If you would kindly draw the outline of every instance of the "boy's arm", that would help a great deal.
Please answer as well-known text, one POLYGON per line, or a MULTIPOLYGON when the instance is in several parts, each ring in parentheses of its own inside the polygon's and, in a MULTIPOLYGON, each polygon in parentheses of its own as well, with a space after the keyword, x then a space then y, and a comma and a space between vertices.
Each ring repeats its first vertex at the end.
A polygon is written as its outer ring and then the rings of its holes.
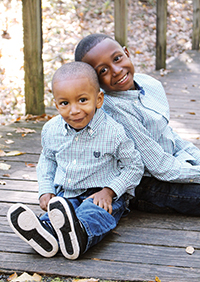
POLYGON ((42 152, 40 156, 39 161, 37 167, 37 174, 39 189, 39 198, 44 194, 48 194, 48 193, 52 194, 56 194, 56 190, 54 184, 54 180, 57 167, 57 165, 56 161, 49 157, 45 156, 44 152, 42 152))
MULTIPOLYGON (((40 199, 43 194, 51 194, 55 195, 56 194, 56 190, 54 184, 54 180, 56 172, 57 167, 57 163, 55 157, 55 153, 51 150, 50 150, 48 145, 52 143, 48 140, 51 139, 51 134, 48 139, 49 133, 48 135, 49 129, 49 122, 47 122, 44 126, 42 130, 41 136, 42 152, 41 152, 37 167, 37 176, 39 188, 39 197, 40 199)), ((45 207, 45 204, 42 204, 43 207, 45 207)), ((51 127, 50 130, 52 130, 51 127)))
POLYGON ((192 143, 188 141, 182 139, 177 133, 173 132, 173 134, 175 142, 176 151, 174 155, 175 155, 175 157, 181 158, 183 155, 183 159, 185 155, 188 154, 188 161, 189 161, 194 165, 200 165, 200 150, 192 143))
MULTIPOLYGON (((149 172, 155 177, 163 181, 181 182, 190 183, 188 182, 200 183, 200 165, 193 166, 186 162, 182 161, 178 158, 164 151, 164 149, 152 138, 150 134, 138 119, 131 114, 127 114, 121 113, 121 115, 116 115, 120 121, 124 121, 123 124, 128 136, 135 141, 136 148, 140 153, 144 164, 149 172)), ((198 149, 195 150, 198 151, 198 149)))

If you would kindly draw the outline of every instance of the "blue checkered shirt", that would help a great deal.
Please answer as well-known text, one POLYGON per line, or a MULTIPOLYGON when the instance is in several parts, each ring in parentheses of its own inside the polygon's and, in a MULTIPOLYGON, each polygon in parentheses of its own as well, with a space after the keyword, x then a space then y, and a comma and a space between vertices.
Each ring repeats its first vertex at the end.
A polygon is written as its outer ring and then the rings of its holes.
POLYGON ((160 180, 175 182, 181 182, 190 183, 188 182, 200 183, 200 150, 190 142, 182 140, 178 134, 176 134, 168 124, 169 120, 169 106, 164 89, 159 81, 146 74, 135 74, 134 80, 137 90, 132 90, 116 92, 109 92, 105 97, 103 109, 118 122, 124 126, 127 136, 134 140, 136 148, 141 154, 142 159, 145 166, 145 176, 153 176, 160 180))
POLYGON ((90 188, 97 187, 109 187, 115 192, 118 198, 126 192, 134 196, 134 189, 139 183, 144 172, 144 167, 139 153, 135 148, 134 142, 126 136, 123 126, 119 124, 106 114, 102 109, 98 109, 95 114, 91 122, 82 130, 78 132, 68 126, 60 115, 53 118, 44 125, 42 132, 42 145, 43 149, 39 161, 37 168, 37 172, 39 187, 39 198, 42 194, 49 193, 56 194, 61 186, 64 191, 64 197, 75 197, 81 194, 90 188))

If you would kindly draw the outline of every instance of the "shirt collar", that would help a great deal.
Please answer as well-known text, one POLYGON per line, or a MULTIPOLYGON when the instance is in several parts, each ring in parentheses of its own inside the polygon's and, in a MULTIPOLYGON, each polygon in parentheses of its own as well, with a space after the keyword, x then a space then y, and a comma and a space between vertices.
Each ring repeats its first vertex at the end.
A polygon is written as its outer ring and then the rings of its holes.
POLYGON ((145 95, 145 91, 144 91, 143 87, 141 87, 135 80, 134 82, 136 90, 135 88, 135 90, 119 91, 114 91, 106 92, 105 94, 109 96, 121 98, 130 99, 135 98, 139 96, 141 95, 139 94, 145 95))

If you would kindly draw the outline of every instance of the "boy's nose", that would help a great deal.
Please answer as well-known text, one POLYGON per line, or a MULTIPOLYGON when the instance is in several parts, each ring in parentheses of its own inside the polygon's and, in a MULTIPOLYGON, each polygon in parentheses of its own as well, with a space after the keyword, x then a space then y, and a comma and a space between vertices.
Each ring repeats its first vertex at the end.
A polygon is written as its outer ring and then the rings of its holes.
POLYGON ((113 72, 113 76, 116 76, 122 72, 122 70, 121 66, 114 65, 112 68, 113 72))
POLYGON ((80 109, 79 109, 78 105, 74 104, 72 106, 71 104, 70 113, 70 114, 74 115, 80 113, 80 109))

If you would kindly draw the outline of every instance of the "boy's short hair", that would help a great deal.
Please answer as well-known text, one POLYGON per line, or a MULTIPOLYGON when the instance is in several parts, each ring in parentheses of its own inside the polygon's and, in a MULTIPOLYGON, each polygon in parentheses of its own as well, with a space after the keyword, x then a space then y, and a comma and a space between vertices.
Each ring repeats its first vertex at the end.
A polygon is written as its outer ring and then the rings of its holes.
POLYGON ((82 39, 78 44, 75 50, 75 61, 82 61, 83 57, 94 47, 99 43, 104 40, 108 38, 108 39, 115 40, 109 36, 105 34, 91 34, 82 39))
POLYGON ((99 81, 98 82, 98 77, 95 70, 88 64, 84 62, 71 62, 69 63, 63 64, 54 74, 52 80, 52 89, 53 91, 53 86, 55 81, 57 81, 75 77, 77 78, 79 76, 80 78, 83 77, 87 76, 88 77, 90 82, 94 87, 97 92, 101 91, 100 90, 99 81))

